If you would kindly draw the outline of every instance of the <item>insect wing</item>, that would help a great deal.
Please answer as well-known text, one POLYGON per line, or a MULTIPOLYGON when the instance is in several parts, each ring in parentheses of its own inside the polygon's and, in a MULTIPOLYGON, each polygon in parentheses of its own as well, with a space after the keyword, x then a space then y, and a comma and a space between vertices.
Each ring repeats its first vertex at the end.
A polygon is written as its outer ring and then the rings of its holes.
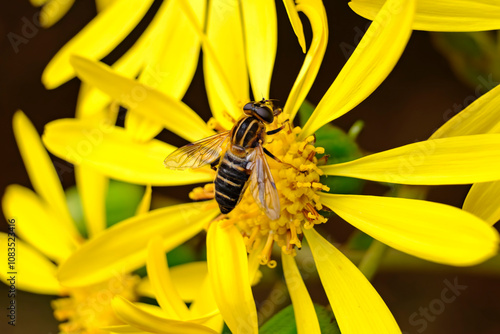
POLYGON ((250 182, 250 189, 257 204, 266 214, 271 220, 277 220, 280 216, 280 205, 278 192, 268 164, 261 146, 257 146, 252 154, 251 159, 252 159, 249 167, 252 171, 250 182))
POLYGON ((175 169, 198 168, 216 161, 220 156, 224 147, 224 142, 229 138, 230 130, 217 134, 186 145, 177 149, 167 156, 164 162, 165 167, 175 169))

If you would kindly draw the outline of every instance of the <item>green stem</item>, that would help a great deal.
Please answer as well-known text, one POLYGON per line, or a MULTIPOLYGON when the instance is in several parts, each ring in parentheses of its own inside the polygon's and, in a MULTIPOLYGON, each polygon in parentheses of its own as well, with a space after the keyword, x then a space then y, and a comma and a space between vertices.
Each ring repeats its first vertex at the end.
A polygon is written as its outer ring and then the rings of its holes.
POLYGON ((371 280, 377 271, 379 266, 383 259, 386 251, 388 247, 384 244, 374 239, 362 259, 358 267, 359 269, 365 276, 369 280, 371 280))
POLYGON ((364 126, 364 122, 361 120, 357 120, 351 127, 348 132, 348 136, 352 139, 351 140, 355 141, 362 130, 364 126))

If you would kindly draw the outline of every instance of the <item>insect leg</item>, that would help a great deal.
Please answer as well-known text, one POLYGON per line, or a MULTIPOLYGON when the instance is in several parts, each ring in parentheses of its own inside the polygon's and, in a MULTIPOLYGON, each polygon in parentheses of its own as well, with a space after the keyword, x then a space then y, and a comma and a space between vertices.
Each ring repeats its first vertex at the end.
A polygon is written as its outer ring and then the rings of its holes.
POLYGON ((296 170, 300 172, 304 172, 302 171, 301 171, 296 167, 288 163, 284 162, 275 156, 268 150, 264 147, 262 147, 263 150, 265 154, 269 156, 271 158, 278 162, 288 166, 295 169, 296 170))
POLYGON ((279 127, 279 128, 266 132, 267 135, 273 135, 279 132, 284 129, 285 126, 288 121, 289 123, 289 120, 285 120, 287 121, 283 122, 282 126, 279 127))
POLYGON ((216 171, 220 161, 220 155, 219 158, 218 158, 209 165, 211 165, 211 169, 215 170, 216 171))

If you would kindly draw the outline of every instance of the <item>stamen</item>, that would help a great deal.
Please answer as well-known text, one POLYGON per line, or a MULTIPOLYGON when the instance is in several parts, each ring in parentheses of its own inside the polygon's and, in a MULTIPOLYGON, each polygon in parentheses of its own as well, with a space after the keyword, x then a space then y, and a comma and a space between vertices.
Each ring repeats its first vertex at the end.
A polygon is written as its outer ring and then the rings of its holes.
POLYGON ((245 243, 247 248, 247 252, 250 253, 256 247, 253 247, 254 244, 260 228, 259 226, 255 226, 252 230, 252 232, 250 236, 245 243))
POLYGON ((192 200, 203 200, 212 199, 215 197, 215 193, 214 184, 212 183, 208 183, 210 184, 207 184, 203 187, 198 187, 193 189, 189 194, 189 198, 192 200))
POLYGON ((76 288, 68 288, 68 297, 54 300, 51 303, 54 310, 54 315, 57 320, 66 322, 59 324, 60 334, 71 334, 75 333, 84 334, 92 334, 105 333, 100 329, 104 327, 122 324, 119 319, 115 316, 111 306, 111 302, 114 297, 119 295, 131 301, 137 301, 135 290, 140 280, 139 276, 134 276, 127 274, 116 276, 107 281, 94 285, 76 288))
MULTIPOLYGON (((321 183, 320 177, 323 173, 317 166, 318 160, 315 154, 324 154, 324 148, 314 146, 316 136, 310 136, 304 140, 297 140, 301 130, 288 123, 283 130, 269 136, 264 145, 277 159, 268 159, 269 167, 272 173, 278 193, 281 211, 278 219, 271 221, 264 211, 260 209, 252 195, 252 191, 246 191, 243 195, 240 202, 229 214, 221 216, 223 227, 234 225, 240 229, 248 253, 256 252, 261 264, 272 268, 276 266, 276 261, 272 260, 272 250, 275 242, 283 253, 295 256, 297 251, 301 246, 302 230, 327 221, 317 211, 322 209, 318 192, 330 190, 327 186, 321 183)), ((275 117, 275 122, 269 126, 268 130, 276 129, 283 125, 288 116, 281 114, 275 117)), ((212 188, 202 188, 192 191, 194 197, 198 198, 214 194, 212 188)))
POLYGON ((327 164, 328 160, 330 156, 331 155, 324 155, 324 156, 318 159, 316 164, 319 166, 327 164))
POLYGON ((272 249, 274 242, 274 236, 273 238, 274 232, 270 231, 265 245, 261 253, 260 260, 261 265, 265 265, 269 263, 271 258, 272 253, 272 249))
POLYGON ((230 218, 226 219, 220 223, 220 225, 222 228, 226 228, 233 225, 237 223, 237 219, 233 219, 230 218))
POLYGON ((291 236, 290 240, 290 244, 292 244, 298 247, 299 248, 301 248, 301 243, 297 236, 297 232, 296 227, 293 223, 291 223, 289 229, 291 236))

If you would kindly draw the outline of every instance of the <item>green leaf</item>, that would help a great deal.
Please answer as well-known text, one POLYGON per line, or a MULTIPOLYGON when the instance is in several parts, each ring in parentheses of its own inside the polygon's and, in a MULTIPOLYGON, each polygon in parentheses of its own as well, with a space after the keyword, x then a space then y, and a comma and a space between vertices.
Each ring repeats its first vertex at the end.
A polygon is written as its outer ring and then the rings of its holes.
MULTIPOLYGON (((293 305, 289 305, 271 318, 259 329, 259 334, 272 334, 276 333, 285 334, 290 334, 297 333, 297 329, 294 316, 293 305)), ((340 331, 333 314, 330 310, 322 306, 316 304, 314 305, 321 329, 321 333, 326 334, 340 334, 340 331)))
MULTIPOLYGON (((316 147, 323 147, 325 150, 325 154, 329 155, 327 163, 331 164, 349 161, 359 158, 363 155, 354 139, 341 129, 331 124, 327 124, 316 131, 316 147)), ((360 193, 364 184, 363 180, 345 177, 333 176, 323 176, 320 181, 329 187, 331 193, 346 194, 356 194, 360 193)), ((305 101, 299 109, 299 115, 302 126, 305 123, 312 113, 315 107, 307 101, 305 101)), ((358 127, 360 123, 356 123, 355 126, 358 127)))
POLYGON ((365 233, 358 230, 355 230, 351 235, 347 243, 347 247, 350 249, 355 250, 367 250, 370 246, 373 240, 373 238, 365 233))
POLYGON ((134 216, 138 206, 144 194, 145 187, 114 180, 110 180, 108 189, 108 193, 106 197, 106 206, 107 228, 118 222, 134 216))
POLYGON ((319 321, 321 332, 323 334, 339 334, 341 333, 333 313, 330 309, 320 305, 315 304, 314 307, 319 321))
MULTIPOLYGON (((145 188, 142 186, 126 183, 114 180, 110 180, 106 197, 106 210, 107 228, 121 221, 133 216, 144 194, 145 188)), ((66 189, 66 199, 69 210, 74 221, 79 231, 84 237, 88 237, 81 201, 77 188, 74 186, 66 189)))
POLYGON ((494 87, 494 82, 497 82, 500 77, 500 55, 498 52, 498 41, 495 40, 495 35, 490 32, 436 32, 431 34, 434 45, 443 55, 448 61, 450 66, 457 76, 478 92, 484 93, 494 87))
POLYGON ((65 192, 66 198, 66 202, 70 213, 77 228, 80 233, 84 238, 88 238, 88 235, 84 218, 82 205, 81 204, 81 200, 77 188, 74 186, 69 188, 65 192))

